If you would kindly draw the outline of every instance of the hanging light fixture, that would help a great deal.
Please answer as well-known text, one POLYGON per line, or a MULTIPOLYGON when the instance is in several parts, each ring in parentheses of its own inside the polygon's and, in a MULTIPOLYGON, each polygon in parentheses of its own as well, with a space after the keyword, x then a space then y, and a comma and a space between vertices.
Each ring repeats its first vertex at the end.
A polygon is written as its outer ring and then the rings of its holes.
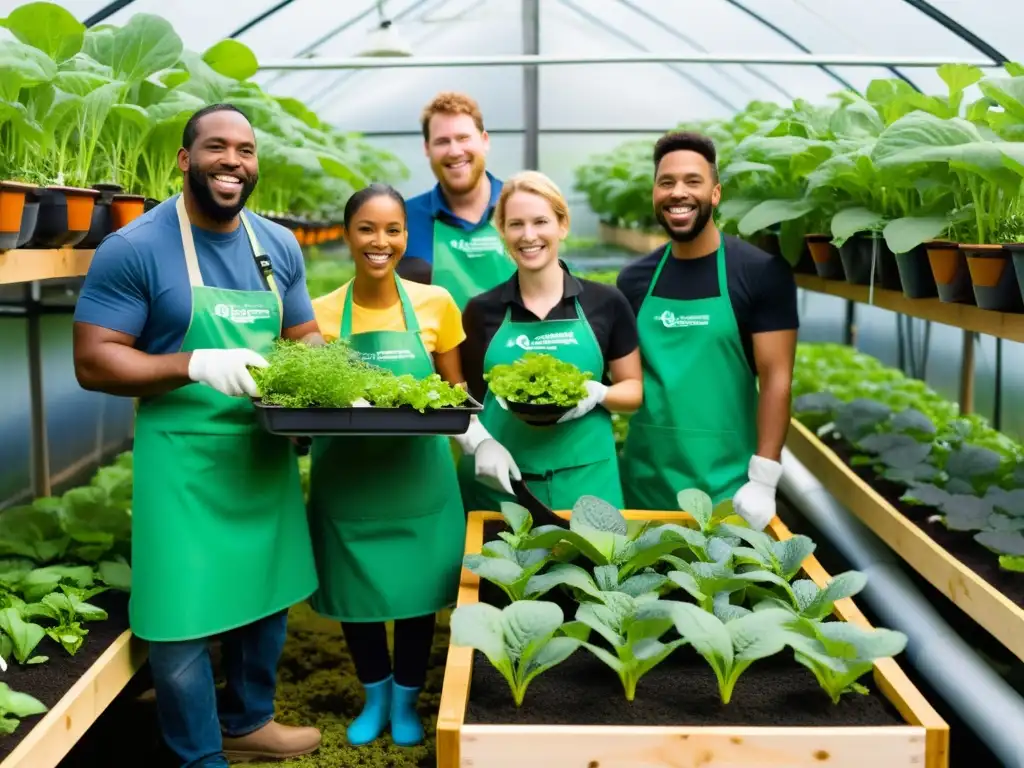
POLYGON ((383 0, 378 0, 377 5, 379 20, 378 26, 370 32, 365 45, 356 55, 362 57, 379 57, 412 56, 413 52, 394 27, 392 21, 384 16, 383 7, 383 0))

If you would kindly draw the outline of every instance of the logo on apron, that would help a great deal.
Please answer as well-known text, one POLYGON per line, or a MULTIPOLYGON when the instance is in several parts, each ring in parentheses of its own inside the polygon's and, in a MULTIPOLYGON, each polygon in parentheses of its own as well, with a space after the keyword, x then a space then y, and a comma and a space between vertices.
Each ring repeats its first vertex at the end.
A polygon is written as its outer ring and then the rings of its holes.
POLYGON ((540 350, 553 351, 562 346, 579 344, 574 331, 541 334, 532 340, 527 335, 522 334, 513 339, 509 339, 506 343, 506 347, 518 347, 527 351, 536 351, 540 350))
POLYGON ((687 315, 677 315, 668 309, 653 318, 659 321, 667 328, 680 328, 698 326, 707 326, 709 323, 709 314, 687 315))
POLYGON ((219 303, 214 306, 214 314, 219 317, 226 319, 234 323, 243 324, 250 324, 256 321, 271 318, 270 310, 256 305, 231 305, 219 303))
POLYGON ((468 239, 460 238, 449 240, 449 246, 452 250, 461 252, 468 258, 478 258, 496 252, 505 253, 504 245, 501 239, 493 235, 484 235, 468 239))
POLYGON ((408 349, 397 349, 395 350, 380 350, 373 352, 360 352, 360 357, 364 362, 381 361, 391 361, 415 359, 415 353, 408 349))

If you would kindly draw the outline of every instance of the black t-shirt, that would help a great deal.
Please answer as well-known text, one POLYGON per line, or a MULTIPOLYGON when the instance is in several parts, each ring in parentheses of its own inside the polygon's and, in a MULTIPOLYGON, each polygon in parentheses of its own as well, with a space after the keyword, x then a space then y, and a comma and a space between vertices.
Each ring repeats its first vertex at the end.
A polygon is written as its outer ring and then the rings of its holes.
MULTIPOLYGON (((741 341, 752 371, 756 373, 752 339, 754 333, 799 329, 796 283, 790 265, 781 257, 772 255, 736 237, 723 235, 725 243, 725 262, 728 293, 740 332, 741 341)), ((655 297, 682 300, 695 300, 719 296, 717 260, 713 251, 705 257, 690 259, 668 258, 652 293, 655 297)), ((661 247, 625 267, 617 278, 617 285, 637 315, 665 249, 661 247)))
MULTIPOLYGON (((605 361, 601 379, 607 383, 608 362, 626 356, 638 347, 638 341, 635 316, 624 296, 613 286, 579 278, 571 274, 563 262, 564 278, 563 298, 551 310, 545 320, 576 319, 575 299, 579 300, 582 313, 591 326, 605 361)), ((506 311, 511 305, 511 320, 515 322, 539 322, 540 318, 524 306, 516 273, 510 279, 487 291, 472 298, 465 307, 462 317, 467 338, 460 347, 463 373, 472 396, 481 403, 486 392, 486 383, 483 379, 484 356, 493 337, 504 321, 506 311)))

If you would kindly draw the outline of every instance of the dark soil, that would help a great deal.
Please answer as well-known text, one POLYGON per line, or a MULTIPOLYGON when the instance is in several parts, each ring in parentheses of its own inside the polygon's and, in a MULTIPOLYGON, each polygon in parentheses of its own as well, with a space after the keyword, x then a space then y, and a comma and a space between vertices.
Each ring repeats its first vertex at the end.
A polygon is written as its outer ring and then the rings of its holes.
MULTIPOLYGON (((466 723, 509 724, 761 726, 867 726, 906 724, 904 719, 875 687, 870 673, 859 681, 870 689, 869 695, 847 694, 834 706, 809 670, 797 663, 789 650, 752 664, 739 678, 729 705, 721 705, 716 677, 707 662, 688 646, 682 646, 640 680, 634 701, 627 702, 618 675, 583 647, 561 664, 536 677, 527 690, 522 707, 516 710, 508 685, 483 654, 475 651, 466 723)), ((503 607, 509 600, 488 582, 482 582, 480 600, 503 607)), ((575 615, 574 601, 553 591, 544 598, 560 604, 567 619, 575 615)), ((486 523, 484 541, 496 538, 500 523, 486 523)), ((666 599, 685 600, 685 592, 671 593, 666 599)), ((592 632, 591 642, 604 642, 592 632)), ((664 639, 679 637, 672 631, 664 639)))
MULTIPOLYGON (((903 486, 880 477, 868 466, 849 467, 853 471, 938 544, 1017 605, 1024 608, 1024 575, 1000 569, 997 555, 975 542, 971 533, 950 531, 940 522, 929 522, 928 518, 938 513, 933 508, 907 504, 899 500, 906 490, 903 486)), ((841 440, 826 436, 820 440, 848 465, 854 452, 841 440)))
MULTIPOLYGON (((128 594, 121 592, 109 591, 89 599, 90 603, 107 611, 110 618, 104 621, 84 622, 83 626, 89 630, 79 651, 73 657, 59 644, 46 636, 35 649, 34 655, 50 657, 44 664, 20 665, 14 658, 8 659, 8 670, 1 678, 14 690, 32 695, 49 708, 55 706, 86 671, 128 627, 128 594)), ((13 734, 0 739, 0 759, 5 758, 46 714, 24 718, 13 734)))

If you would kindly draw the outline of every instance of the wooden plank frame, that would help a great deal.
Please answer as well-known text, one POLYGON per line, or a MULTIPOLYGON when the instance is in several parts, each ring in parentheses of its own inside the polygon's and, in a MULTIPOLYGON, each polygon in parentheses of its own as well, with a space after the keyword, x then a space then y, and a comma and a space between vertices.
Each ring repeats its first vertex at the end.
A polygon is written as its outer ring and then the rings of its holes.
MULTIPOLYGON (((1000 312, 982 309, 974 305, 943 302, 936 298, 912 299, 906 297, 902 292, 881 288, 875 285, 870 305, 909 316, 931 321, 974 332, 1024 343, 1024 314, 1000 312)), ((852 284, 842 280, 831 280, 808 274, 794 274, 798 287, 814 292, 833 296, 869 305, 869 286, 852 284)))
POLYGON ((56 768, 63 759, 139 670, 147 658, 146 644, 127 630, 118 636, 57 703, 44 715, 6 758, 0 764, 0 768, 56 768))
POLYGON ((13 249, 0 252, 0 285, 51 279, 64 279, 85 276, 95 251, 84 249, 61 248, 47 250, 25 249, 13 249))
MULTIPOLYGON (((464 719, 469 696, 474 652, 473 648, 449 646, 437 723, 437 767, 442 768, 515 768, 542 765, 588 768, 671 768, 700 765, 709 768, 845 768, 882 767, 948 768, 949 727, 891 658, 875 662, 874 682, 907 721, 904 726, 815 728, 761 727, 506 725, 465 724, 464 719)), ((468 516, 465 554, 478 553, 483 547, 483 523, 502 518, 495 512, 473 512, 468 516)), ((457 605, 473 604, 479 600, 479 577, 463 568, 457 605)), ((850 598, 836 601, 834 612, 841 619, 869 628, 869 623, 850 598)), ((683 512, 622 511, 625 518, 681 522, 691 518, 683 512)), ((803 573, 821 587, 831 578, 812 555, 803 564, 803 573)), ((776 518, 767 530, 780 541, 792 536, 789 530, 776 518)), ((571 513, 557 512, 566 519, 571 513)))
POLYGON ((921 576, 1019 658, 1024 660, 1024 610, 940 545, 863 480, 810 430, 794 418, 788 433, 787 446, 792 453, 834 496, 921 576))

